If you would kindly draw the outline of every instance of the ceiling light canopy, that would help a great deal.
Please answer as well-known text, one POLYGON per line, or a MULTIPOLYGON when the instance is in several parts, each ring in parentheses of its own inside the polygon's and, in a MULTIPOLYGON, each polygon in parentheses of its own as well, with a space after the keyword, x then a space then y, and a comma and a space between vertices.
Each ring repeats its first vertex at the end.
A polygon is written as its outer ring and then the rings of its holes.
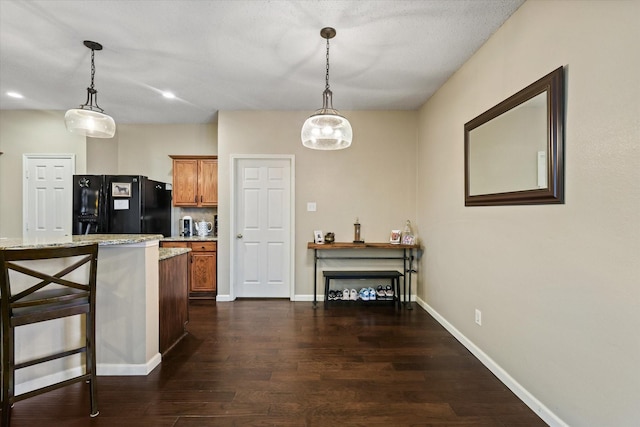
POLYGON ((102 45, 92 41, 84 41, 84 45, 91 50, 91 83, 87 90, 87 101, 78 108, 68 110, 65 115, 65 124, 68 131, 95 138, 112 138, 115 134, 116 126, 114 120, 109 115, 105 114, 103 109, 98 106, 97 99, 97 91, 94 87, 94 77, 95 73, 94 54, 94 50, 102 50, 102 45))
POLYGON ((323 95, 323 106, 305 121, 301 131, 301 137, 303 145, 308 148, 320 150, 337 150, 346 148, 350 146, 352 141, 352 128, 348 120, 332 107, 332 92, 329 85, 329 39, 335 37, 336 33, 335 29, 327 27, 320 31, 321 36, 326 39, 326 75, 325 79, 326 83, 323 95))

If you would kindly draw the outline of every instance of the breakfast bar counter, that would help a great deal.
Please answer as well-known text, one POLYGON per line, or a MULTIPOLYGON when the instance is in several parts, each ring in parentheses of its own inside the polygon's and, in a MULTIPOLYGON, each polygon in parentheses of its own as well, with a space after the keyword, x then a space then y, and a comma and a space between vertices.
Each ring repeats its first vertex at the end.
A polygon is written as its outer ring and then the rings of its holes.
MULTIPOLYGON (((159 243, 163 235, 95 234, 45 239, 0 239, 0 251, 22 248, 67 247, 99 243, 98 258, 96 304, 96 351, 98 375, 147 375, 161 362, 159 348, 159 243)), ((83 316, 75 316, 65 320, 45 322, 29 327, 19 328, 16 332, 16 360, 26 356, 40 353, 45 349, 73 346, 79 338, 68 331, 79 330, 77 324, 64 322, 84 322, 83 316)), ((16 392, 22 393, 47 383, 70 377, 80 368, 80 360, 72 357, 50 362, 50 366, 33 371, 26 369, 16 374, 16 392)))
POLYGON ((98 243, 99 246, 104 246, 141 243, 149 241, 157 241, 164 238, 162 235, 128 234, 91 234, 87 235, 78 235, 58 237, 40 238, 0 238, 0 249, 20 249, 33 248, 56 247, 73 247, 88 244, 98 243))

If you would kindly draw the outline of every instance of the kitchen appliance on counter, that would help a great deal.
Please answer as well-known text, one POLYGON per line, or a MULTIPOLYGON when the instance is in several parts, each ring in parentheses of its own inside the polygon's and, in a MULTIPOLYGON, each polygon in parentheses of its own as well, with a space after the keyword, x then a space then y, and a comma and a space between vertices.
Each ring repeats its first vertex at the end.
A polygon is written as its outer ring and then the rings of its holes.
POLYGON ((144 176, 128 175, 73 175, 73 234, 161 234, 166 237, 171 236, 171 185, 152 180, 144 176))
POLYGON ((181 220, 181 227, 180 234, 185 237, 192 237, 193 235, 194 225, 193 220, 191 216, 184 216, 181 220))
POLYGON ((209 235, 213 230, 213 224, 204 220, 195 223, 195 228, 199 237, 205 237, 209 235))

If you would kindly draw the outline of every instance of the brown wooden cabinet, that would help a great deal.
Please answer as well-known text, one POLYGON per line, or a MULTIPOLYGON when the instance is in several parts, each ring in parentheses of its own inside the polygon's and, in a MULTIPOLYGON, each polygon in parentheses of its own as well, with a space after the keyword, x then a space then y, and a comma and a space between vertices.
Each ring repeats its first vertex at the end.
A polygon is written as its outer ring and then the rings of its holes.
POLYGON ((163 356, 181 339, 186 335, 186 331, 185 327, 188 321, 188 253, 159 261, 159 350, 163 356))
POLYGON ((174 206, 192 207, 212 207, 218 205, 218 163, 217 156, 199 156, 171 155, 173 162, 173 202, 174 206))
POLYGON ((204 298, 215 298, 217 287, 217 242, 213 241, 160 241, 161 247, 188 247, 193 250, 189 253, 189 297, 193 299, 204 298))
POLYGON ((195 297, 205 297, 208 293, 215 297, 216 289, 217 257, 217 242, 201 241, 203 242, 191 242, 191 264, 190 269, 191 273, 190 294, 195 297))

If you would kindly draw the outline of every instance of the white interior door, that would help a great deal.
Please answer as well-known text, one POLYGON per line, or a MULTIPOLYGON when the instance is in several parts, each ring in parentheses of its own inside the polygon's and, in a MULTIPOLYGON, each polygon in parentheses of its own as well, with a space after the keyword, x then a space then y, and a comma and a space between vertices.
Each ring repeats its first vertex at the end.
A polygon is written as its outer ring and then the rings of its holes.
POLYGON ((23 158, 24 183, 23 188, 23 237, 27 238, 44 237, 58 237, 72 234, 72 179, 75 172, 75 155, 71 154, 51 155, 27 154, 23 158))
POLYGON ((232 287, 236 297, 271 297, 275 298, 292 297, 293 286, 292 257, 292 158, 243 158, 234 160, 234 222, 233 226, 234 254, 232 287))

